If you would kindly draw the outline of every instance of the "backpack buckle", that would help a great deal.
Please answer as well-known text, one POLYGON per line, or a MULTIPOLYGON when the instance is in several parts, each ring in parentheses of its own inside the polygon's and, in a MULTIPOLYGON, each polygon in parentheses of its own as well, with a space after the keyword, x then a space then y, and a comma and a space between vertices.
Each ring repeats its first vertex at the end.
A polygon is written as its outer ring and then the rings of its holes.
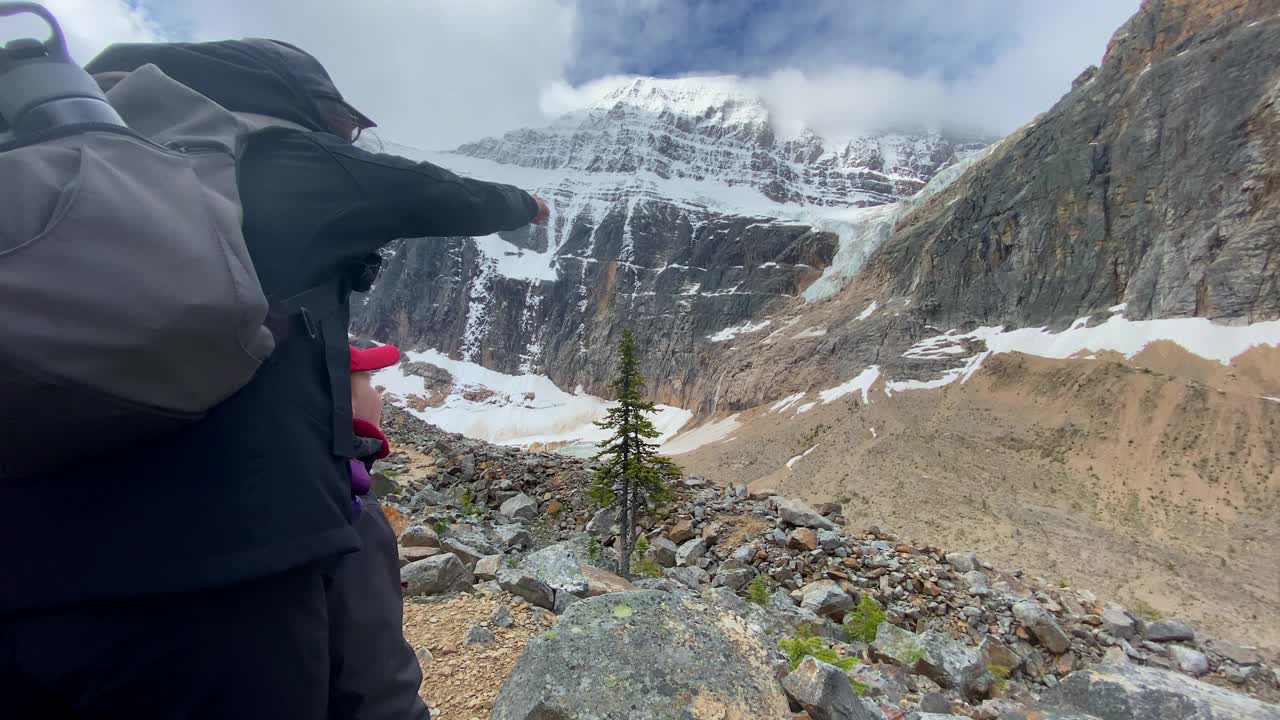
POLYGON ((310 339, 314 340, 318 338, 318 329, 311 313, 308 308, 304 307, 300 309, 300 314, 305 328, 310 339))

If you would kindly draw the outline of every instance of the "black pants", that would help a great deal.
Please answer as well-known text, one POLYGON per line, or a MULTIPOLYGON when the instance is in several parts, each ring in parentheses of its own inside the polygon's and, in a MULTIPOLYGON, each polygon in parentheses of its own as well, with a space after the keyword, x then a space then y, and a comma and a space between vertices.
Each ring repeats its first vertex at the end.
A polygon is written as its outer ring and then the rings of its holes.
POLYGON ((0 716, 8 720, 113 720, 117 718, 203 720, 346 720, 351 719, 428 720, 427 710, 417 695, 421 677, 415 656, 402 637, 399 575, 392 532, 376 507, 368 507, 356 524, 365 540, 365 550, 330 563, 224 589, 0 617, 0 716))
POLYGON ((331 620, 330 642, 333 648, 331 659, 329 719, 334 720, 430 720, 427 708, 417 694, 423 678, 416 655, 403 638, 403 606, 396 538, 390 525, 370 494, 355 524, 364 548, 360 552, 342 557, 329 579, 327 596, 331 620))

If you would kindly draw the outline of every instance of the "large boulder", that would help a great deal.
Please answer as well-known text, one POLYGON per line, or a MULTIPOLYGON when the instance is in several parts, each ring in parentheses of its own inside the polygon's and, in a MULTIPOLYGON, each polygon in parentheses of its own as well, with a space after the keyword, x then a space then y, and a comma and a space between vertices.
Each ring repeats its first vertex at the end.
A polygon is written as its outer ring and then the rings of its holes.
POLYGON ((474 570, 475 577, 480 581, 486 581, 495 580, 498 569, 503 566, 504 558, 500 555, 490 555, 482 558, 476 563, 474 570))
POLYGON ((725 587, 737 592, 750 583, 757 573, 754 567, 742 561, 731 559, 721 564, 713 581, 713 586, 720 587, 725 587))
POLYGON ((942 687, 959 689, 970 699, 979 698, 989 693, 993 679, 978 653, 934 630, 918 635, 883 621, 878 627, 876 638, 869 649, 872 658, 904 667, 914 673, 928 677, 942 687))
POLYGON ((678 545, 693 539, 696 535, 693 528, 692 521, 686 518, 677 521, 669 531, 668 536, 672 542, 678 545))
POLYGON ((630 591, 635 589, 631 582, 619 576, 597 567, 587 564, 580 564, 579 569, 586 581, 587 588, 584 594, 587 597, 594 597, 605 594, 630 591))
POLYGON ((835 529, 835 525, 829 520, 821 515, 817 510, 800 500, 785 498, 779 498, 777 502, 777 508, 779 515, 784 522, 792 526, 831 530, 835 529))
POLYGON ((407 564, 400 569, 401 581, 407 595, 428 595, 467 590, 474 584, 475 579, 471 572, 458 557, 449 552, 407 564))
POLYGON ((483 550, 469 545, 460 538, 451 536, 446 536, 442 541, 443 548, 460 559, 465 564, 473 569, 482 558, 495 553, 487 553, 483 550))
POLYGON ((1088 713, 1104 720, 1280 720, 1280 706, 1266 703, 1176 673, 1149 667, 1141 667, 1122 660, 1113 659, 1088 669, 1072 673, 1043 695, 1040 704, 1045 710, 1088 713))
POLYGON ((664 537, 659 537, 652 541, 651 546, 653 559, 663 567, 674 567, 676 563, 676 558, 678 547, 673 541, 664 537))
POLYGON ((1157 642, 1188 642, 1194 640, 1194 631, 1186 621, 1175 619, 1155 621, 1145 626, 1145 639, 1157 642))
POLYGON ((554 590, 566 592, 580 596, 586 595, 589 584, 581 568, 584 553, 578 545, 572 542, 562 542, 526 555, 520 562, 518 568, 532 575, 545 583, 554 590))
POLYGON ((406 547, 441 547, 440 540, 437 534, 433 529, 420 525, 414 525, 406 528, 399 537, 399 545, 406 547))
POLYGON ((1055 654, 1061 654, 1070 649, 1071 643, 1070 638, 1063 630, 1051 613, 1035 601, 1028 600, 1015 603, 1012 609, 1015 618, 1027 628, 1046 649, 1055 654))
POLYGON ((523 525, 517 524, 512 524, 508 525, 500 525, 494 530, 505 546, 509 548, 522 549, 529 547, 532 543, 532 538, 530 533, 523 525))
POLYGON ((551 587, 528 571, 517 568, 515 569, 503 568, 497 571, 496 579, 500 588, 537 606, 552 611, 556 605, 556 592, 551 587))
POLYGON ((838 621, 854 606, 853 598, 844 591, 839 584, 831 580, 820 580, 808 584, 796 591, 799 597, 801 607, 812 611, 820 616, 829 617, 838 621))
POLYGON ((695 538, 690 540, 679 546, 676 555, 676 565, 680 567, 687 567, 695 565, 706 553, 707 547, 704 541, 700 538, 695 538))
POLYGON ((1132 639, 1136 636, 1137 630, 1136 621, 1124 608, 1114 605, 1110 605, 1104 609, 1101 615, 1102 627, 1115 637, 1123 639, 1132 639))
POLYGON ((570 606, 554 629, 532 640, 501 688, 490 715, 491 720, 602 720, 615 718, 633 720, 666 720, 673 717, 689 720, 791 720, 788 702, 770 667, 768 650, 737 616, 688 597, 657 591, 632 591, 583 600, 570 606))
POLYGON ((839 668, 808 656, 782 682, 787 695, 803 708, 813 720, 877 720, 858 698, 847 674, 839 668))
POLYGON ((532 520, 538 516, 538 502, 527 495, 520 493, 504 501, 499 508, 500 513, 513 519, 532 520))
POLYGON ((817 549, 819 542, 816 534, 813 529, 806 527, 800 527, 793 530, 787 538, 787 547, 791 549, 807 552, 817 549))
POLYGON ((1180 645, 1171 645, 1169 649, 1170 657, 1176 664, 1180 671, 1197 677, 1208 673, 1210 669, 1209 661, 1205 654, 1193 648, 1180 645))
POLYGON ((616 526, 618 525, 618 513, 611 509, 600 509, 594 515, 588 523, 585 529, 588 534, 598 537, 606 538, 614 534, 616 526))

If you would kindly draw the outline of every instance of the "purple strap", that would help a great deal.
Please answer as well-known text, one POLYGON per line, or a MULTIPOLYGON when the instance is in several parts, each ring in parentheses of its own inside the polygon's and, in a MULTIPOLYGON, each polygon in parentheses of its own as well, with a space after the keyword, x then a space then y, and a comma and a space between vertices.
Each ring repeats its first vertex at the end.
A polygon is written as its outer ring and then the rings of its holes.
POLYGON ((348 464, 352 497, 352 508, 353 516, 358 515, 362 507, 360 497, 368 493, 371 487, 371 477, 364 463, 356 459, 350 459, 348 464))

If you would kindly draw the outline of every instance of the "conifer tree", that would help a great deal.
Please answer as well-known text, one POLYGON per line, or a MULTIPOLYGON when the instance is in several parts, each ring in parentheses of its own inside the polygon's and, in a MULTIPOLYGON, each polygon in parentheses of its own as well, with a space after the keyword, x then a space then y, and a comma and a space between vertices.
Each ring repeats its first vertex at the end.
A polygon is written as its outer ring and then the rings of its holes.
POLYGON ((673 461, 658 454, 658 445, 650 441, 660 436, 649 416, 657 412, 653 403, 644 399, 645 381, 640 371, 634 339, 629 329, 624 334, 619 346, 620 362, 617 377, 613 384, 618 405, 608 410, 605 418, 594 424, 613 433, 594 458, 603 463, 596 472, 589 488, 589 496, 602 508, 618 510, 620 533, 620 573, 629 579, 631 567, 631 550, 635 543, 637 515, 651 502, 664 502, 671 497, 669 483, 681 473, 673 461))

